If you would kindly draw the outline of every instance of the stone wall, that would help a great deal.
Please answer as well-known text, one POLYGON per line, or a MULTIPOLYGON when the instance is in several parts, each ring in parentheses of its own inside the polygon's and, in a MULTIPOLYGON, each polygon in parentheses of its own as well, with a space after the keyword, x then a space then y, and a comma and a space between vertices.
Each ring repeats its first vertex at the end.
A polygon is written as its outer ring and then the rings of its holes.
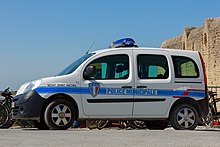
MULTIPOLYGON (((220 86, 220 17, 216 17, 218 18, 209 18, 205 19, 204 25, 200 27, 196 28, 197 27, 188 27, 184 29, 182 34, 180 36, 164 41, 161 46, 163 48, 170 48, 188 50, 193 50, 200 51, 202 55, 206 65, 206 70, 208 81, 208 85, 213 86, 220 86)), ((218 91, 218 95, 220 96, 220 94, 218 91)))

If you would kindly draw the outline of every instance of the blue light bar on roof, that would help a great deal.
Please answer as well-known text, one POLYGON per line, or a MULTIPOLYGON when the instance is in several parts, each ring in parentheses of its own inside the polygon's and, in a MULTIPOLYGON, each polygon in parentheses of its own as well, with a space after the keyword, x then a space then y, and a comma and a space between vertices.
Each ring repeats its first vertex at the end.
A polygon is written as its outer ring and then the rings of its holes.
POLYGON ((112 48, 127 47, 137 47, 139 46, 135 45, 135 41, 131 38, 122 38, 124 39, 117 40, 111 43, 112 44, 108 47, 112 48))

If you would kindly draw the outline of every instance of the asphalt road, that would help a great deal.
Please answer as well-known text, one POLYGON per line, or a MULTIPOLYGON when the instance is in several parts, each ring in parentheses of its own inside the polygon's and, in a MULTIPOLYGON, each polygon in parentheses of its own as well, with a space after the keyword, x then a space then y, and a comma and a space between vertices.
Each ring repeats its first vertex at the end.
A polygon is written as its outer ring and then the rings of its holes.
POLYGON ((26 129, 0 129, 0 146, 3 147, 13 146, 14 147, 18 146, 19 147, 36 147, 34 146, 59 147, 73 146, 82 147, 140 147, 152 147, 150 146, 157 147, 168 147, 172 146, 185 147, 215 147, 220 146, 220 129, 198 128, 193 131, 177 131, 170 128, 162 131, 152 130, 126 130, 108 129, 100 130, 78 129, 71 129, 63 131, 48 130, 26 129))

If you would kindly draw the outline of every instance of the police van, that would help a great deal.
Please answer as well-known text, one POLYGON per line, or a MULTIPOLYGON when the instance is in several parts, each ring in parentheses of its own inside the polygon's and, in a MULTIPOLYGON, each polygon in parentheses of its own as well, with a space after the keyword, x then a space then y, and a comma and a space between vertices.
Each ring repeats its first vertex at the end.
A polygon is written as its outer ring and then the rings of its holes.
POLYGON ((44 78, 23 84, 18 90, 13 103, 13 119, 33 120, 39 129, 67 129, 72 125, 74 120, 98 119, 111 120, 141 120, 145 122, 149 128, 164 129, 170 123, 174 129, 187 130, 192 130, 196 128, 200 118, 207 115, 208 111, 207 82, 205 71, 205 66, 201 54, 196 51, 190 51, 173 49, 155 48, 140 48, 135 45, 133 39, 127 38, 113 42, 110 48, 91 52, 86 54, 68 66, 56 76, 44 78))

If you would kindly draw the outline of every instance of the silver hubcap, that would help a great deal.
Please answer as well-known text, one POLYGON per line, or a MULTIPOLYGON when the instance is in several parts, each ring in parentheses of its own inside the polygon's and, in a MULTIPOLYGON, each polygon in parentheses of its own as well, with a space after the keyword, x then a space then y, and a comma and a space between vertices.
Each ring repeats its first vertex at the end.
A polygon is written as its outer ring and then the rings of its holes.
POLYGON ((52 120, 56 125, 60 126, 64 126, 70 122, 71 120, 71 112, 69 108, 68 106, 67 108, 67 106, 63 104, 60 104, 55 107, 54 108, 52 111, 51 116, 52 120))
POLYGON ((195 115, 193 111, 190 109, 188 108, 184 108, 180 110, 177 115, 177 120, 179 125, 184 128, 188 128, 192 126, 195 122, 195 115))

